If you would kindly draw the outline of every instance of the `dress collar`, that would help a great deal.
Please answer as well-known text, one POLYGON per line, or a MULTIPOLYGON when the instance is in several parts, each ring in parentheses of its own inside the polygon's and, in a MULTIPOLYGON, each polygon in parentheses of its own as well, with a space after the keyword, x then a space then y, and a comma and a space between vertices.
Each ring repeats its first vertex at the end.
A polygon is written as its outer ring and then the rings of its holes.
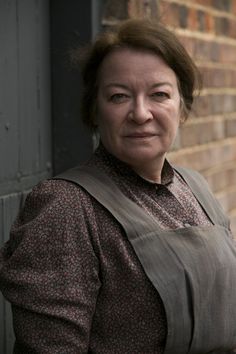
MULTIPOLYGON (((95 159, 95 163, 98 164, 99 160, 102 161, 107 173, 112 174, 113 172, 128 179, 132 182, 147 183, 151 185, 159 185, 158 183, 152 182, 144 178, 136 173, 130 166, 123 162, 107 151, 105 147, 100 143, 94 154, 95 159)), ((174 176, 174 170, 170 163, 165 159, 161 174, 161 185, 166 185, 173 182, 174 176)))

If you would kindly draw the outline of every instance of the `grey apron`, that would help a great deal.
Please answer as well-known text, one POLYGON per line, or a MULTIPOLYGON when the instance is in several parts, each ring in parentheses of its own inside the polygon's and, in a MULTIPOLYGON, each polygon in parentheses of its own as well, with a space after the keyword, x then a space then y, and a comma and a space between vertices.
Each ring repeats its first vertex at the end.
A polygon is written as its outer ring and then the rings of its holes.
POLYGON ((228 230, 228 222, 214 198, 209 191, 203 179, 199 182, 199 175, 192 171, 178 168, 177 171, 186 181, 212 222, 213 226, 207 227, 195 226, 170 230, 162 230, 153 217, 149 215, 140 207, 125 196, 108 176, 96 168, 87 166, 70 170, 56 177, 75 182, 84 188, 111 213, 123 227, 141 263, 146 274, 162 298, 167 318, 168 330, 165 350, 165 354, 192 354, 215 353, 223 352, 236 347, 236 249, 230 237, 228 230))

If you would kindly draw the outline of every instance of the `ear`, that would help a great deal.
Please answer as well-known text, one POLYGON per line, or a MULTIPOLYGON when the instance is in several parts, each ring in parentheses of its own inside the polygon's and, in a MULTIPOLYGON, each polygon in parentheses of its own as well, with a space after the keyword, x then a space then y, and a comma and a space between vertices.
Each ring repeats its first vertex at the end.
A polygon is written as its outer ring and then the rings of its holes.
POLYGON ((180 96, 180 125, 184 124, 184 123, 186 120, 188 116, 188 113, 184 100, 182 96, 180 96))
POLYGON ((180 122, 180 126, 184 124, 187 118, 187 117, 182 114, 181 113, 180 122))
POLYGON ((96 150, 96 149, 99 145, 100 141, 100 135, 98 131, 97 130, 96 128, 96 132, 95 130, 92 136, 93 146, 93 151, 96 150))

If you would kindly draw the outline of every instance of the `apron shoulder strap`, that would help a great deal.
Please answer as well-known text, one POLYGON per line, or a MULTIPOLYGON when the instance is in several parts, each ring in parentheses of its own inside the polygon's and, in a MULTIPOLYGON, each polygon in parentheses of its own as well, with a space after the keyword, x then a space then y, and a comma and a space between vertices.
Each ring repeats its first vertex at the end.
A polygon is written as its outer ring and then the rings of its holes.
MULTIPOLYGON (((160 229, 158 224, 153 217, 145 212, 142 208, 125 196, 107 174, 106 174, 95 166, 80 166, 64 172, 53 178, 68 180, 81 186, 101 204, 113 214, 113 215, 124 228, 126 232, 136 237, 136 231, 143 233, 149 232, 160 229)), ((229 220, 225 215, 219 203, 211 192, 205 179, 198 172, 193 170, 175 166, 174 168, 190 187, 193 193, 213 223, 229 228, 229 220)))
POLYGON ((148 214, 139 206, 123 194, 121 191, 108 175, 103 172, 95 166, 80 166, 66 171, 53 178, 56 179, 63 179, 74 183, 82 187, 112 214, 123 227, 127 233, 133 238, 138 237, 138 234, 144 234, 160 228, 158 224, 152 216, 148 214))
POLYGON ((224 227, 229 228, 229 221, 222 209, 219 203, 211 192, 207 183, 200 173, 191 169, 187 169, 182 167, 175 167, 174 168, 186 182, 190 187, 193 193, 213 223, 220 225, 224 227))

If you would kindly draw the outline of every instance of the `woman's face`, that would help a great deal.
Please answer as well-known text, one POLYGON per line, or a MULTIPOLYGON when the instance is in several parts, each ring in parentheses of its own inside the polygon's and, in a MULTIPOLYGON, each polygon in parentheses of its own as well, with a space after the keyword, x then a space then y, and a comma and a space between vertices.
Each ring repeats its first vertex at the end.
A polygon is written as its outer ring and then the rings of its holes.
POLYGON ((100 68, 98 78, 97 117, 98 130, 99 130, 102 143, 108 151, 119 159, 133 167, 147 166, 151 164, 158 167, 162 166, 166 153, 170 148, 174 140, 178 129, 180 118, 180 96, 176 76, 173 70, 158 56, 153 53, 146 51, 142 51, 126 48, 122 48, 110 53, 103 61, 100 68))

